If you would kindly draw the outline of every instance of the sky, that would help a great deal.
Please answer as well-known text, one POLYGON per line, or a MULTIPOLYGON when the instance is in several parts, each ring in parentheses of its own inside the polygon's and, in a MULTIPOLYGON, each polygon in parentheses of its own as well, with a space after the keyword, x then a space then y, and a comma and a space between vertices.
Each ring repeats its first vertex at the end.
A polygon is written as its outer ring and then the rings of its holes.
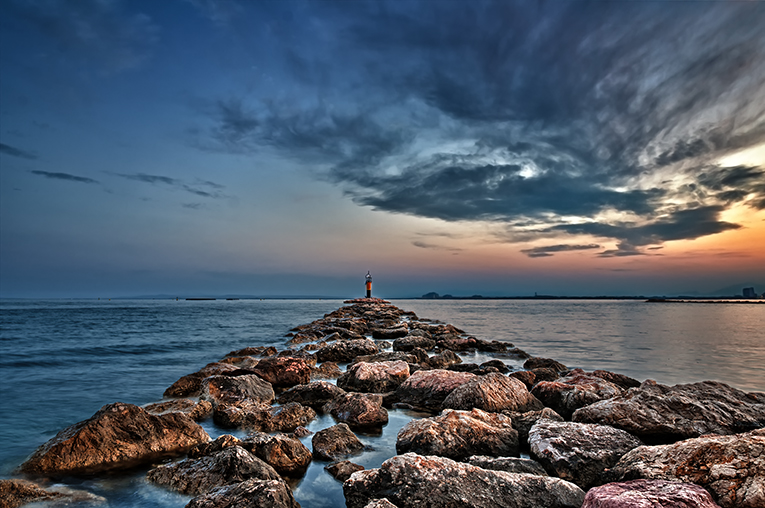
POLYGON ((362 296, 366 271, 374 277, 374 295, 395 298, 434 292, 458 295, 619 295, 708 294, 722 288, 765 283, 765 1, 403 0, 166 0, 0 0, 0 297, 112 297, 146 295, 251 295, 362 296))

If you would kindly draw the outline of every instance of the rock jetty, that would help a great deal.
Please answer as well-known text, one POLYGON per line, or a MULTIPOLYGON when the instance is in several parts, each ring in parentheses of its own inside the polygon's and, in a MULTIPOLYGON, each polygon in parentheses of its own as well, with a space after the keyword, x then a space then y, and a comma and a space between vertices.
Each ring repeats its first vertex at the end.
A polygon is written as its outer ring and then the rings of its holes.
POLYGON ((292 490, 313 461, 342 490, 348 508, 465 507, 644 507, 765 507, 765 393, 746 393, 715 381, 665 387, 651 380, 640 382, 618 373, 572 369, 551 358, 535 358, 508 343, 479 339, 454 326, 424 319, 377 298, 357 299, 315 321, 289 330, 285 347, 244 347, 179 379, 164 391, 164 399, 143 408, 123 403, 108 404, 89 419, 61 431, 21 465, 18 471, 41 485, 24 480, 0 480, 1 505, 15 507, 64 495, 43 486, 47 479, 101 474, 127 468, 145 468, 147 481, 190 497, 187 508, 266 506, 297 508, 292 490), (406 409, 413 419, 396 435, 396 454, 368 470, 353 462, 370 450, 363 437, 383 433, 392 409, 406 409), (248 437, 223 434, 213 440, 197 422, 211 418, 217 426, 248 437), (463 363, 464 356, 481 352, 483 363, 463 363))

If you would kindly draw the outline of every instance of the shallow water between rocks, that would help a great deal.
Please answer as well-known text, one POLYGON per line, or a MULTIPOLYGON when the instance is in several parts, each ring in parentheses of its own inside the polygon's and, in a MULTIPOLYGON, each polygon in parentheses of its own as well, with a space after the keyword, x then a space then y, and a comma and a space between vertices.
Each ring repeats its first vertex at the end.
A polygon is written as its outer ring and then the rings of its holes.
MULTIPOLYGON (((342 300, 217 300, 213 301, 139 300, 0 300, 0 449, 0 477, 7 478, 39 446, 62 429, 92 416, 102 405, 117 401, 141 405, 161 399, 162 392, 177 379, 225 356, 230 351, 249 346, 273 345, 284 348, 288 329, 317 319, 343 305, 342 300)), ((746 391, 765 391, 765 305, 647 304, 641 301, 457 300, 391 300, 394 305, 426 317, 450 323, 481 339, 509 341, 532 355, 555 358, 570 367, 611 370, 642 380, 650 378, 669 385, 713 378, 746 391)), ((106 498, 110 507, 184 507, 190 498, 147 483, 144 469, 125 474, 61 480, 64 485, 87 490, 106 498)), ((315 461, 302 478, 291 482, 296 498, 304 508, 344 506, 341 485, 324 471, 325 462, 315 461)), ((369 469, 395 454, 396 433, 412 418, 423 414, 393 409, 381 434, 357 433, 363 443, 373 448, 349 459, 369 469)), ((307 427, 314 432, 335 424, 332 418, 322 414, 307 427)), ((225 432, 244 437, 246 433, 220 429, 209 420, 202 425, 213 438, 225 432)), ((463 357, 464 362, 482 363, 490 356, 463 357)), ((520 368, 521 361, 505 360, 511 367, 520 368)), ((311 435, 302 441, 310 448, 311 435)))

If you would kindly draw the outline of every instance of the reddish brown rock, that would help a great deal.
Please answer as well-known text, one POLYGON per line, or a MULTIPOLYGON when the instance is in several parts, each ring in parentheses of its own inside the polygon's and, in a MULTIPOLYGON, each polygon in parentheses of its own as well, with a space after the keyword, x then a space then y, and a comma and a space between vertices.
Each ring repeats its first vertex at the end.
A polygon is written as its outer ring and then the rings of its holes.
POLYGON ((241 369, 251 369, 259 363, 258 359, 251 356, 237 356, 233 357, 229 357, 222 359, 219 363, 231 364, 241 369))
POLYGON ((623 456, 610 472, 609 477, 618 481, 638 479, 656 479, 694 483, 710 492, 717 503, 724 508, 759 508, 765 506, 765 428, 747 433, 732 435, 707 435, 678 442, 668 445, 638 447, 623 456))
POLYGON ((237 446, 241 446, 241 441, 233 435, 228 434, 224 434, 212 441, 205 443, 200 443, 189 450, 188 455, 189 458, 200 458, 209 455, 213 455, 228 447, 237 446))
POLYGON ((473 455, 502 456, 519 455, 518 433, 512 426, 512 421, 509 417, 499 414, 486 412, 476 409, 469 411, 443 410, 442 416, 412 420, 402 428, 397 437, 396 450, 399 454, 412 452, 423 455, 435 455, 459 460, 463 460, 473 455))
POLYGON ((548 368, 552 369, 557 372, 565 372, 569 370, 566 366, 559 362, 552 359, 537 357, 532 357, 525 361, 523 365, 524 369, 531 370, 541 368, 548 368))
POLYGON ((484 469, 517 473, 532 474, 542 476, 549 476, 541 464, 531 459, 516 457, 500 457, 478 456, 471 456, 464 462, 484 469))
POLYGON ((409 366, 405 361, 393 361, 369 363, 363 362, 350 365, 346 373, 337 380, 337 386, 345 391, 372 393, 384 393, 396 390, 410 375, 409 366))
POLYGON ((339 341, 319 349, 315 354, 318 362, 325 362, 329 361, 336 362, 349 362, 358 356, 375 354, 379 352, 378 348, 372 340, 368 339, 339 341))
POLYGON ((21 471, 28 474, 56 475, 87 474, 116 469, 130 468, 140 464, 184 453, 196 444, 206 442, 210 439, 206 432, 188 417, 179 413, 171 413, 159 416, 152 415, 134 404, 114 403, 102 407, 93 417, 63 430, 49 441, 37 449, 31 457, 21 465, 21 471))
POLYGON ((608 426, 567 422, 558 422, 542 419, 532 427, 528 437, 531 454, 550 474, 559 477, 576 484, 585 490, 595 485, 603 484, 603 472, 616 464, 623 455, 642 444, 638 439, 624 431, 608 426))
POLYGON ((396 393, 400 402, 419 408, 434 410, 439 410, 444 400, 454 389, 476 377, 474 374, 436 369, 434 370, 418 371, 411 375, 398 389, 396 393))
POLYGON ((590 489, 586 494, 582 508, 721 508, 714 501, 709 493, 701 487, 694 484, 660 480, 634 480, 629 482, 611 483, 590 489))
POLYGON ((536 377, 533 371, 514 371, 509 374, 509 376, 520 380, 526 385, 529 390, 532 388, 536 381, 536 377))
POLYGON ((426 351, 434 349, 436 345, 436 341, 428 337, 413 335, 408 335, 403 337, 397 338, 393 341, 393 350, 406 352, 418 347, 426 351))
POLYGON ((311 367, 311 379, 332 379, 337 378, 342 375, 343 372, 335 362, 327 361, 318 366, 318 367, 311 367))
POLYGON ((44 506, 96 506, 106 503, 106 499, 85 491, 72 489, 62 486, 54 486, 46 488, 30 481, 21 479, 0 480, 0 508, 17 508, 30 503, 45 503, 44 506))
MULTIPOLYGON (((354 364, 363 362, 370 363, 395 361, 400 360, 409 363, 418 363, 420 360, 412 354, 401 351, 394 351, 392 352, 383 352, 371 355, 366 355, 357 357, 350 363, 349 367, 354 364)), ((378 346, 382 346, 379 343, 378 346)))
POLYGON ((532 395, 521 381, 498 373, 492 373, 482 376, 475 377, 456 387, 445 399, 441 407, 445 408, 466 410, 477 408, 486 411, 499 412, 505 410, 522 412, 540 410, 545 406, 532 395))
POLYGON ((573 421, 610 425, 627 431, 639 437, 648 443, 666 443, 710 433, 729 434, 744 432, 765 427, 765 401, 758 400, 757 396, 743 392, 722 383, 707 381, 699 383, 665 386, 652 381, 646 381, 638 388, 632 388, 620 396, 599 402, 577 410, 572 417, 573 421))
POLYGON ((325 466, 325 470, 332 476, 339 481, 342 482, 346 481, 354 472, 361 471, 365 469, 364 467, 346 460, 347 461, 335 462, 325 466))
POLYGON ((282 434, 272 435, 260 432, 256 432, 245 439, 240 445, 274 468, 282 476, 300 476, 306 471, 312 459, 312 453, 301 441, 293 436, 282 434))
POLYGON ((315 381, 307 384, 294 386, 280 395, 278 399, 280 403, 296 402, 314 409, 320 409, 323 405, 337 397, 346 393, 343 389, 334 384, 324 381, 315 381))
POLYGON ((280 508, 301 508, 295 500, 289 487, 283 480, 262 480, 252 479, 246 481, 217 488, 208 493, 194 498, 184 508, 248 508, 257 507, 280 508))
POLYGON ((252 369, 254 373, 269 383, 274 387, 281 388, 285 388, 310 382, 311 370, 304 359, 291 357, 271 357, 263 359, 252 369))
POLYGON ((271 346, 260 346, 256 347, 247 347, 242 349, 229 352, 226 356, 231 357, 253 356, 266 357, 276 355, 278 351, 275 347, 271 346))
POLYGON ((593 376, 599 377, 611 382, 624 390, 631 388, 640 386, 641 382, 625 375, 603 370, 596 370, 592 372, 593 376))
POLYGON ((213 408, 211 402, 203 400, 196 402, 190 399, 174 399, 172 400, 162 401, 144 406, 144 409, 151 414, 160 415, 175 412, 185 414, 193 420, 198 421, 205 419, 212 415, 213 408))
POLYGON ((602 378, 587 374, 581 369, 575 369, 566 376, 554 381, 541 381, 534 386, 530 392, 546 406, 552 408, 565 419, 570 419, 575 410, 602 400, 613 398, 622 393, 621 388, 602 378))
POLYGON ((428 358, 423 362, 432 369, 444 369, 454 365, 462 364, 462 359, 450 350, 446 350, 441 353, 428 358))
POLYGON ((342 485, 347 508, 363 508, 373 499, 386 498, 399 508, 440 507, 501 508, 580 508, 585 493, 578 487, 561 479, 527 474, 517 474, 500 471, 487 470, 441 457, 424 456, 409 453, 386 460, 379 469, 372 469, 355 473, 342 485))
POLYGON ((196 459, 185 459, 181 461, 158 466, 147 473, 147 478, 150 482, 168 487, 183 494, 195 495, 209 492, 216 487, 237 483, 253 478, 263 480, 280 480, 281 478, 273 468, 240 446, 232 446, 224 449, 212 455, 196 459))
POLYGON ((376 329, 372 330, 372 335, 373 339, 378 340, 384 340, 391 341, 398 338, 405 337, 408 333, 408 326, 398 326, 394 328, 376 329))
POLYGON ((239 367, 231 364, 215 362, 207 365, 196 372, 182 377, 165 390, 163 397, 181 397, 198 396, 201 391, 202 380, 207 377, 215 375, 221 375, 239 370, 239 367))
POLYGON ((278 406, 274 406, 249 400, 242 400, 229 403, 221 403, 215 409, 213 415, 214 422, 224 428, 242 428, 256 431, 269 432, 290 432, 299 427, 304 427, 316 417, 316 412, 312 409, 293 402, 278 406))
POLYGON ((341 423, 320 431, 313 436, 312 441, 313 454, 316 459, 320 460, 335 461, 359 452, 364 449, 364 445, 350 429, 346 423, 341 423))
POLYGON ((521 412, 509 411, 503 411, 504 415, 511 417, 513 423, 513 427, 518 431, 520 443, 523 448, 528 448, 528 435, 531 428, 539 421, 545 419, 563 422, 563 418, 550 408, 545 408, 540 411, 521 412))
POLYGON ((202 381, 202 385, 200 399, 210 401, 214 407, 222 403, 232 403, 237 401, 248 400, 264 403, 270 403, 274 398, 274 392, 271 384, 254 374, 233 377, 225 376, 213 376, 206 378, 202 381))
POLYGON ((533 373, 535 378, 536 383, 543 381, 555 381, 561 377, 559 372, 551 368, 543 368, 539 368, 531 369, 529 372, 533 373))
POLYGON ((323 406, 323 411, 332 415, 336 420, 346 423, 351 427, 358 428, 382 426, 388 422, 388 413, 382 406, 383 397, 378 394, 354 393, 348 393, 334 399, 323 406))

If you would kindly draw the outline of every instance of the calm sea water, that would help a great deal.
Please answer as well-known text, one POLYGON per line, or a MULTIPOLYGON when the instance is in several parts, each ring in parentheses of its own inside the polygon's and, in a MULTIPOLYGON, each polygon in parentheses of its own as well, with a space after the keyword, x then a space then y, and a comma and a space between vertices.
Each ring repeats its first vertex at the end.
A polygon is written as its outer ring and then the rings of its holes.
MULTIPOLYGON (((291 327, 317 319, 342 305, 341 300, 239 300, 235 301, 115 300, 0 300, 0 476, 6 477, 38 447, 63 428, 91 416, 104 404, 119 401, 141 405, 160 399, 164 390, 180 377, 238 348, 262 345, 284 346, 284 336, 291 327)), ((533 355, 554 358, 571 367, 613 370, 642 380, 650 378, 669 385, 714 378, 746 391, 765 391, 765 305, 648 304, 640 301, 595 301, 465 300, 445 301, 397 300, 392 303, 425 317, 449 322, 482 339, 509 341, 533 355)), ((109 507, 183 507, 190 499, 146 483, 143 470, 128 475, 67 479, 64 484, 85 489, 107 498, 109 507)), ((304 508, 343 506, 342 485, 323 472, 324 463, 315 462, 301 480, 292 483, 296 498, 304 508)), ((381 434, 359 436, 374 449, 351 459, 369 469, 395 454, 396 432, 416 414, 396 409, 381 434)), ((334 424, 330 417, 320 417, 308 428, 316 431, 334 424)), ((205 428, 213 437, 227 432, 206 421, 205 428)), ((466 357, 465 361, 484 361, 483 357, 466 357)), ((303 440, 310 449, 310 437, 303 440)))

